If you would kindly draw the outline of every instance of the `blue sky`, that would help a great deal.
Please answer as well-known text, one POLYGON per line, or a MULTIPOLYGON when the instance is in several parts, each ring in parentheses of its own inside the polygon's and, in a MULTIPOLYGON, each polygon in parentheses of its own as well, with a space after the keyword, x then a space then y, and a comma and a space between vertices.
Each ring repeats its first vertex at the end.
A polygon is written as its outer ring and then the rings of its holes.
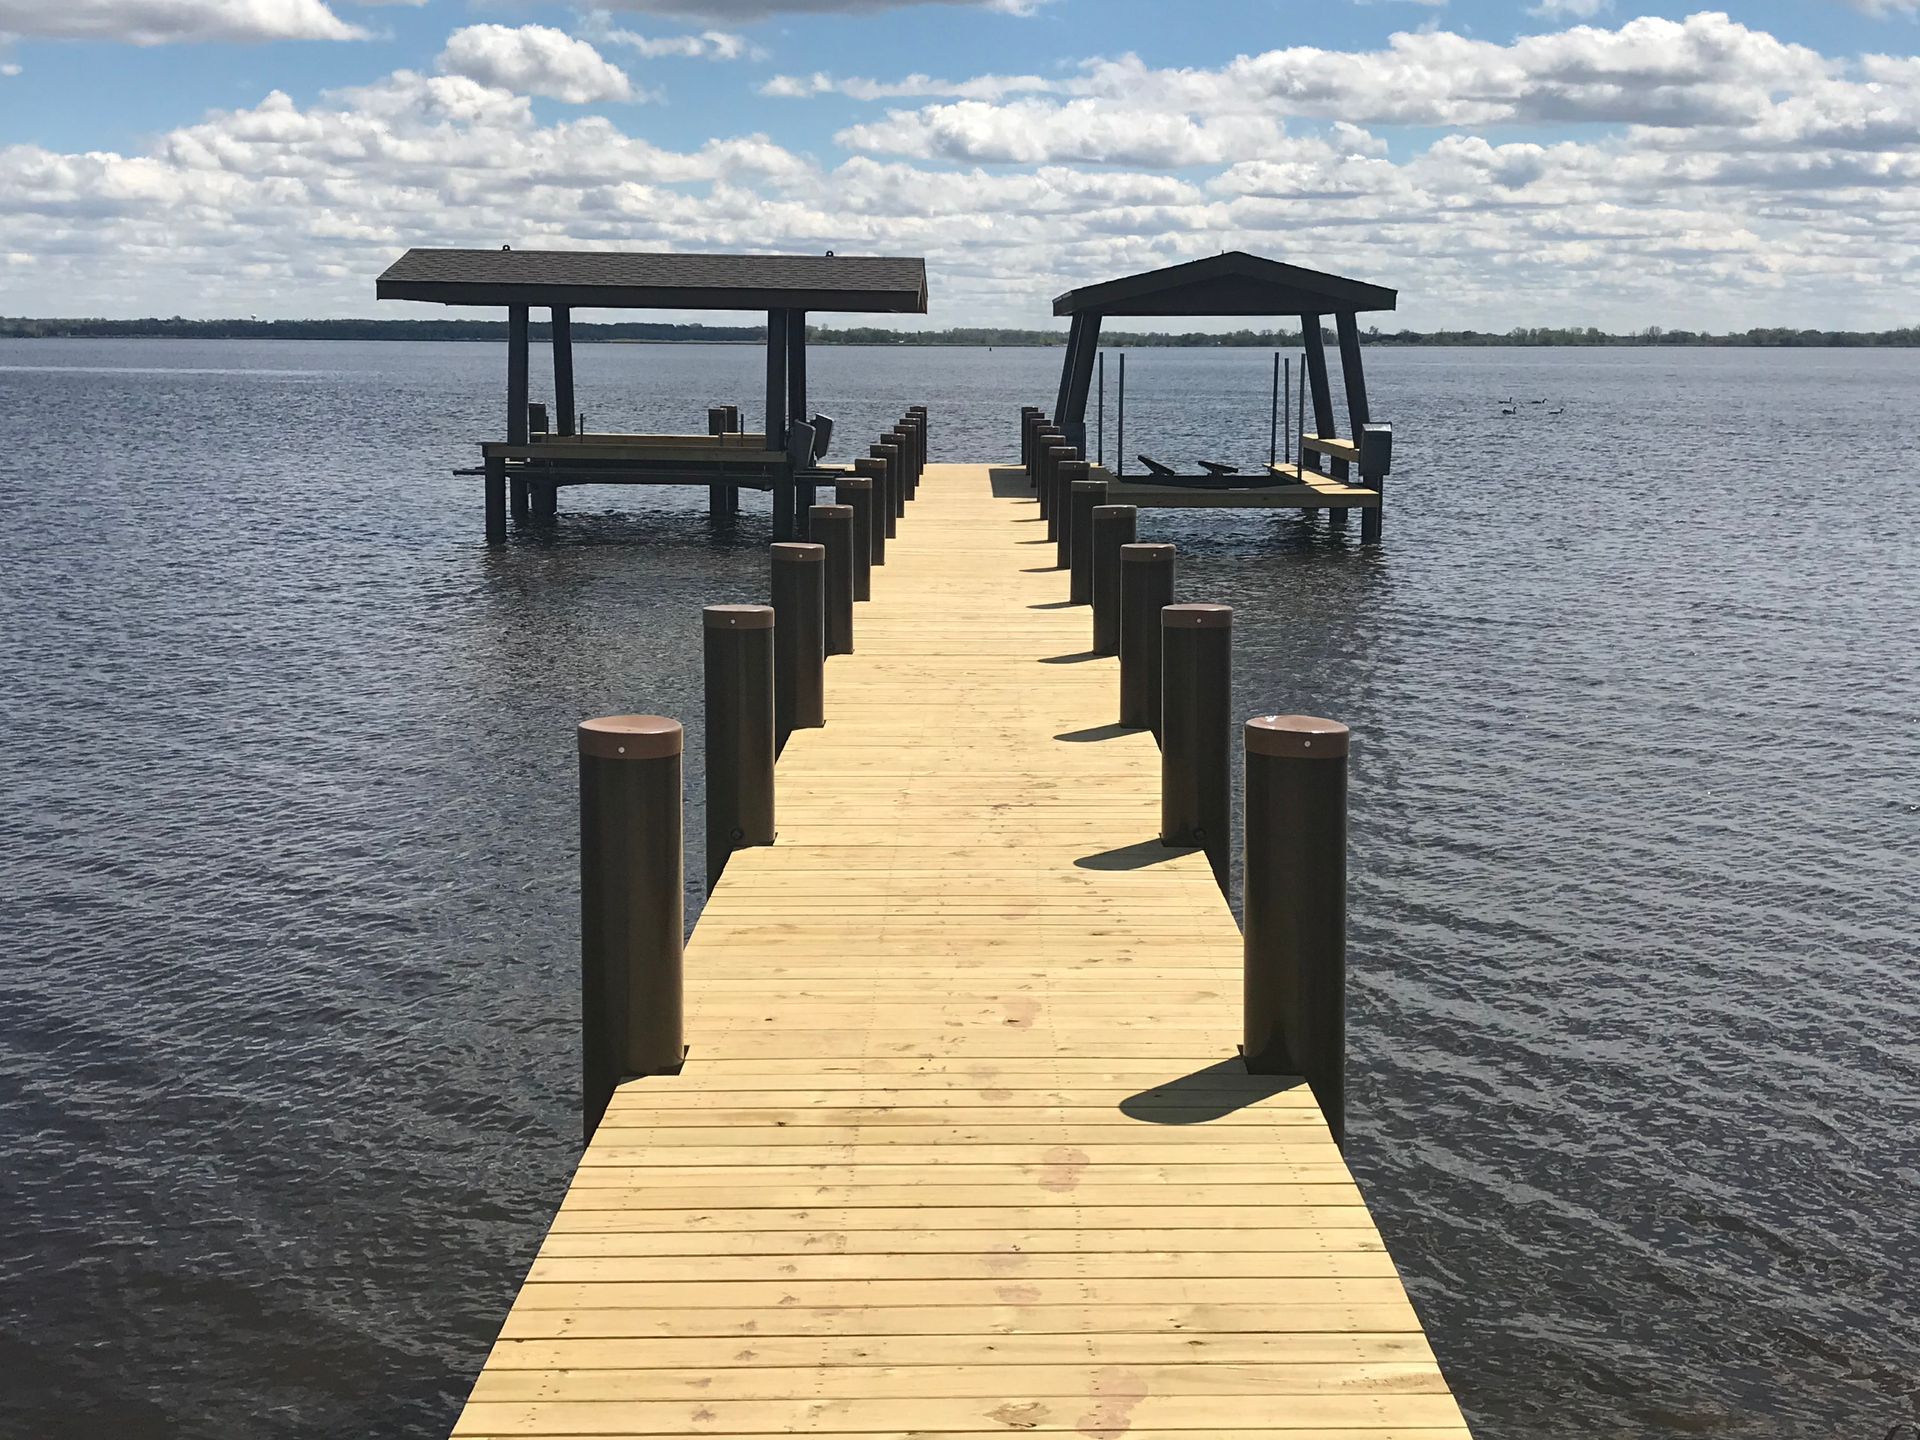
POLYGON ((945 0, 614 0, 600 8, 484 0, 0 0, 0 311, 12 314, 406 314, 372 303, 370 277, 409 243, 912 252, 929 257, 937 323, 1044 323, 1046 297, 1073 283, 1228 248, 1246 248, 1398 285, 1408 325, 1888 326, 1920 315, 1920 0, 1801 0, 1721 9, 1601 0, 1318 0, 945 0))

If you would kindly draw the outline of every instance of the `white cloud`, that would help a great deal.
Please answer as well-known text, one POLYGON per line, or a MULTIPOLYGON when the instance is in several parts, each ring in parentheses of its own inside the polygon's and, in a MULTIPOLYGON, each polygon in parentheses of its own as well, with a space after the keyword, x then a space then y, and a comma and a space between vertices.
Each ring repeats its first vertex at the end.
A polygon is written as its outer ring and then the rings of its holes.
POLYGON ((338 18, 323 0, 0 0, 0 35, 70 39, 115 40, 145 46, 187 41, 350 40, 366 38, 366 32, 338 18))
POLYGON ((1611 11, 1613 0, 1540 0, 1527 8, 1527 13, 1537 17, 1565 20, 1586 20, 1611 11))
POLYGON ((22 68, 19 64, 11 62, 0 63, 0 78, 14 78, 22 73, 22 68))
POLYGON ((1913 15, 1920 14, 1920 0, 1843 0, 1847 7, 1874 18, 1888 18, 1896 14, 1913 15))
POLYGON ((927 5, 962 6, 1015 15, 1027 15, 1049 0, 598 0, 604 7, 682 19, 735 23, 753 22, 781 14, 868 14, 927 5))
POLYGON ((437 62, 440 71, 520 94, 538 95, 578 104, 636 98, 627 74, 600 55, 592 45, 551 27, 532 25, 512 27, 481 23, 452 32, 437 62))
POLYGON ((604 28, 594 31, 594 38, 602 43, 621 45, 634 50, 644 58, 688 58, 722 61, 765 58, 767 52, 736 32, 716 30, 669 36, 647 36, 634 31, 618 28, 604 28))
POLYGON ((951 82, 916 73, 892 82, 861 78, 837 78, 822 71, 805 77, 778 75, 761 86, 761 94, 778 98, 803 98, 833 93, 864 101, 892 98, 940 98, 997 100, 1011 94, 1060 91, 1061 83, 1030 75, 1001 76, 989 75, 951 82))
MULTIPOLYGON (((403 72, 302 105, 281 94, 165 133, 135 153, 72 153, 18 144, 0 152, 0 312, 371 314, 371 278, 407 244, 775 250, 926 254, 932 271, 936 323, 1039 323, 1051 295, 1084 281, 1237 246, 1400 286, 1406 324, 1500 329, 1519 323, 1871 326, 1910 323, 1920 269, 1920 58, 1829 58, 1714 16, 1572 30, 1498 46, 1450 35, 1401 37, 1377 52, 1276 51, 1207 69, 1156 69, 1128 56, 1078 67, 1058 77, 887 78, 882 107, 844 137, 867 148, 824 166, 753 133, 670 150, 591 113, 548 124, 503 77, 403 72), (1382 139, 1406 119, 1441 130, 1415 147, 1382 139), (899 86, 924 87, 931 104, 900 107, 899 86)), ((850 80, 827 78, 817 93, 851 94, 850 80)))

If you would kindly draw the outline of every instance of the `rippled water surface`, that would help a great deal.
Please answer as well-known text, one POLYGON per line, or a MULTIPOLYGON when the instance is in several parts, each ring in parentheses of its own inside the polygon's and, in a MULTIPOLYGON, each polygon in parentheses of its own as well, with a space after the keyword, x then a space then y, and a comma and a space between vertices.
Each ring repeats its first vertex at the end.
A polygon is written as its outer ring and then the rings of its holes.
MULTIPOLYGON (((445 1431, 538 1241, 577 1152, 572 722, 589 713, 648 708, 698 721, 698 606, 763 596, 765 498, 717 537, 695 492, 570 491, 553 532, 485 549, 469 441, 501 428, 502 355, 489 345, 0 341, 0 718, 0 1435, 30 1437, 431 1436, 445 1431)), ((1387 546, 1370 553, 1295 519, 1225 511, 1144 516, 1141 536, 1180 544, 1183 596, 1236 606, 1240 710, 1314 710, 1354 725, 1352 1159, 1479 1435, 1873 1437, 1915 1414, 1920 1387, 1920 992, 1914 935, 1920 871, 1919 353, 1429 350, 1369 352, 1375 411, 1399 427, 1387 546)), ((937 460, 1004 457, 1022 401, 1050 402, 1059 352, 817 350, 814 402, 862 439, 912 401, 931 405, 937 460)), ((1169 460, 1266 458, 1269 357, 1252 351, 1132 352, 1127 446, 1169 460)), ((758 404, 752 348, 583 346, 580 403, 592 428, 699 428, 708 402, 758 404)))

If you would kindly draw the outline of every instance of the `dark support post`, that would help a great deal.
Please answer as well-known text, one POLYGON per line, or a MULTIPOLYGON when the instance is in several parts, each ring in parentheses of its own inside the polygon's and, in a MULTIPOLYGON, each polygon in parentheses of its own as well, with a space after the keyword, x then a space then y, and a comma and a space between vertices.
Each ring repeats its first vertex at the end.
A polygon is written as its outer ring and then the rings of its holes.
POLYGON ((1119 353, 1116 416, 1116 477, 1125 477, 1126 467, 1124 412, 1126 365, 1126 352, 1123 348, 1119 353))
POLYGON ((1303 716, 1257 716, 1245 725, 1245 793, 1244 1058, 1252 1074, 1298 1074, 1308 1081, 1337 1143, 1344 1143, 1346 807, 1349 731, 1339 722, 1303 716))
POLYGON ((787 362, 788 358, 787 323, 788 312, 782 308, 768 311, 767 332, 764 443, 768 451, 784 452, 787 444, 788 404, 787 362))
MULTIPOLYGON (((883 457, 858 457, 854 462, 855 474, 867 478, 870 483, 870 497, 864 531, 868 568, 885 564, 888 529, 884 520, 887 497, 888 468, 883 457)), ((861 537, 861 523, 857 507, 855 513, 856 538, 861 537)), ((858 501, 842 500, 842 503, 858 505, 858 501)))
POLYGON ((790 419, 807 419, 810 414, 807 390, 806 312, 796 309, 787 311, 787 412, 790 419))
MULTIPOLYGON (((1077 605, 1092 603, 1092 519, 1094 510, 1106 503, 1108 486, 1104 481, 1082 478, 1073 480, 1069 494, 1069 535, 1070 603, 1077 605)), ((1083 476, 1089 468, 1084 460, 1076 464, 1083 476)))
MULTIPOLYGON (((1364 377, 1357 317, 1353 312, 1342 312, 1337 317, 1337 334, 1350 422, 1350 434, 1356 446, 1360 445, 1367 426, 1371 423, 1364 377)), ((1380 512, 1377 507, 1362 512, 1362 542, 1376 542, 1380 537, 1380 512)), ((1379 476, 1369 476, 1363 467, 1360 479, 1361 484, 1384 490, 1379 476)), ((1331 512, 1344 527, 1346 516, 1344 511, 1331 512)))
POLYGON ((677 1072, 684 1058, 683 1010, 684 876, 682 770, 683 734, 679 723, 659 716, 625 715, 583 721, 578 730, 580 785, 582 1100, 584 1138, 590 1142, 619 1082, 628 1077, 677 1072))
POLYGON ((1031 454, 1032 430, 1034 426, 1034 417, 1040 413, 1038 407, 1029 405, 1020 407, 1020 461, 1023 468, 1030 468, 1031 454))
POLYGON ((1132 543, 1121 547, 1120 684, 1119 723, 1124 726, 1151 729, 1157 738, 1161 734, 1162 632, 1161 610, 1173 603, 1175 555, 1174 545, 1132 543))
POLYGON ((824 725, 825 588, 825 551, 818 543, 775 543, 771 548, 771 597, 774 614, 775 706, 776 747, 783 748, 793 729, 818 728, 824 725))
POLYGON ((507 480, 504 460, 496 457, 485 459, 484 467, 485 536, 489 544, 505 543, 507 530, 507 480))
POLYGON ((870 456, 882 460, 886 469, 885 494, 881 512, 885 536, 892 539, 897 533, 897 520, 904 510, 901 457, 899 447, 891 443, 878 443, 870 446, 870 456))
POLYGON ((527 446, 529 438, 528 396, 529 376, 529 310, 525 304, 509 305, 507 406, 508 410, 507 442, 513 445, 527 446))
POLYGON ((825 654, 830 655, 852 653, 853 647, 854 512, 851 506, 844 504, 812 506, 809 531, 824 550, 825 586, 825 654))
POLYGON ((551 334, 557 431, 560 436, 572 436, 576 433, 575 384, 569 307, 557 306, 551 308, 551 334))
POLYGON ((1273 371, 1270 422, 1269 467, 1276 465, 1278 461, 1278 446, 1280 411, 1281 373, 1281 355, 1277 350, 1273 356, 1273 371))
POLYGON ((1104 466, 1104 350, 1098 354, 1097 385, 1096 430, 1096 461, 1104 466))
POLYGON ((909 487, 909 500, 916 498, 919 484, 924 475, 927 463, 926 454, 927 441, 925 416, 910 411, 905 418, 904 423, 912 443, 912 475, 909 487))
POLYGON ((910 428, 903 421, 882 437, 882 442, 893 445, 897 452, 900 470, 898 494, 898 516, 903 518, 907 502, 912 498, 915 490, 915 443, 910 428))
MULTIPOLYGON (((1290 425, 1289 430, 1294 451, 1294 463, 1298 466, 1304 466, 1306 462, 1305 454, 1299 443, 1299 432, 1305 427, 1307 408, 1306 392, 1307 386, 1307 368, 1303 352, 1301 367, 1298 372, 1297 391, 1298 426, 1290 425)), ((1316 470, 1321 468, 1317 455, 1313 464, 1316 470)))
POLYGON ((1136 536, 1137 509, 1130 505, 1100 505, 1092 511, 1092 649, 1096 655, 1116 655, 1119 650, 1120 618, 1121 546, 1134 543, 1136 536))
POLYGON ((930 462, 930 413, 928 407, 922 404, 916 404, 908 407, 908 413, 916 419, 919 427, 921 446, 921 467, 923 471, 930 462))
POLYGON ((1072 316, 1062 359, 1062 369, 1053 411, 1055 421, 1065 428, 1070 421, 1069 400, 1077 356, 1086 332, 1086 315, 1077 313, 1072 316))
POLYGON ((871 598, 871 575, 874 551, 875 501, 874 494, 875 480, 869 471, 860 470, 859 466, 875 464, 869 460, 855 460, 857 474, 839 476, 834 500, 852 512, 852 599, 865 602, 871 598))
POLYGON ((774 610, 767 605, 712 605, 703 610, 706 732, 706 853, 708 889, 718 881, 731 853, 738 848, 774 844, 774 610))
POLYGON ((558 484, 551 480, 532 483, 532 497, 534 513, 538 518, 551 518, 557 513, 557 500, 558 484))
MULTIPOLYGON (((1313 399, 1315 433, 1322 438, 1337 437, 1337 425, 1334 419, 1320 315, 1303 316, 1303 334, 1309 382, 1313 399)), ((1332 468, 1333 477, 1343 480, 1347 479, 1348 467, 1345 461, 1336 461, 1332 468)))
MULTIPOLYGON (((715 522, 730 519, 737 513, 738 499, 737 487, 724 484, 709 484, 709 520, 715 522)), ((729 433, 737 420, 733 406, 717 406, 708 409, 708 435, 719 436, 729 433)))
POLYGON ((1163 651, 1162 810, 1161 837, 1163 845, 1204 847, 1216 879, 1227 891, 1231 859, 1230 812, 1231 607, 1209 604, 1175 604, 1162 610, 1163 651))
POLYGON ((1055 516, 1056 567, 1071 572, 1073 528, 1073 490, 1079 484, 1089 480, 1088 463, 1077 457, 1077 452, 1070 451, 1076 458, 1058 460, 1055 464, 1054 512, 1055 516))
POLYGON ((1047 521, 1047 538, 1054 539, 1052 481, 1052 467, 1056 447, 1063 452, 1067 449, 1064 436, 1056 426, 1044 425, 1037 430, 1035 440, 1035 464, 1033 478, 1038 498, 1041 517, 1047 521))
POLYGON ((524 466, 512 472, 509 482, 510 499, 513 517, 516 524, 526 523, 531 517, 531 509, 529 483, 525 477, 524 466))
POLYGON ((1103 317, 1095 311, 1075 317, 1075 324, 1080 326, 1080 342, 1071 355, 1068 388, 1064 404, 1058 418, 1069 439, 1083 455, 1087 451, 1085 417, 1103 317))

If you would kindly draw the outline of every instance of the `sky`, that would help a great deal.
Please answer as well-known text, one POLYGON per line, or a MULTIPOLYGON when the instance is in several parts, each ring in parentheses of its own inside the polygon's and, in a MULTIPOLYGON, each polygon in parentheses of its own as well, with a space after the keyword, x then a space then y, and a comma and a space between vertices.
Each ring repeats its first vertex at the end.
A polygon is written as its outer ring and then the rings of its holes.
POLYGON ((1724 11, 1628 0, 604 0, 601 6, 505 0, 0 0, 0 314, 47 316, 439 316, 442 308, 374 301, 374 277, 409 245, 925 255, 932 312, 903 324, 1051 326, 1050 298, 1076 285, 1237 248, 1398 288, 1401 308, 1382 328, 1887 328, 1920 320, 1920 0, 1759 0, 1724 11))

